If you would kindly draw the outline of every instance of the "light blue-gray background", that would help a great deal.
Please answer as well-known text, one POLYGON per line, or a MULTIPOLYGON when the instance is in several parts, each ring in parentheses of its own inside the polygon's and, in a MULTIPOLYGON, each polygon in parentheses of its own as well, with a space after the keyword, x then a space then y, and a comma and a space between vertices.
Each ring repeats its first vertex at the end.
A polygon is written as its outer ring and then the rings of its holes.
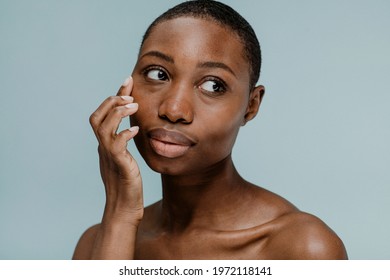
MULTIPOLYGON (((237 166, 244 177, 285 197, 303 210, 317 215, 333 228, 344 241, 351 259, 390 259, 390 171, 389 129, 390 113, 390 6, 389 1, 286 1, 225 1, 237 10, 253 25, 261 42, 263 53, 262 83, 266 86, 266 94, 258 117, 242 129, 233 154, 237 166)), ((1 1, 0 7, 0 259, 69 259, 80 234, 89 226, 100 221, 104 203, 104 194, 98 167, 97 143, 88 122, 88 117, 107 96, 115 94, 119 86, 131 72, 142 35, 147 26, 155 17, 178 1, 1 1)), ((159 177, 147 168, 131 143, 130 147, 141 164, 144 181, 146 205, 160 199, 159 177)))

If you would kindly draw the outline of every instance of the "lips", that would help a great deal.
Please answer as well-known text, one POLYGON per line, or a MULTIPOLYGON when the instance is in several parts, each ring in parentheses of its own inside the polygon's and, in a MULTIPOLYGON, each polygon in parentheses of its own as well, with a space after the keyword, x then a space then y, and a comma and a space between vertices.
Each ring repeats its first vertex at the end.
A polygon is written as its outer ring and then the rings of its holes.
POLYGON ((157 128, 149 131, 148 134, 151 146, 154 151, 161 156, 169 158, 175 158, 179 157, 183 155, 187 152, 189 148, 195 144, 195 141, 189 137, 179 132, 175 131, 168 130, 161 128, 157 128))

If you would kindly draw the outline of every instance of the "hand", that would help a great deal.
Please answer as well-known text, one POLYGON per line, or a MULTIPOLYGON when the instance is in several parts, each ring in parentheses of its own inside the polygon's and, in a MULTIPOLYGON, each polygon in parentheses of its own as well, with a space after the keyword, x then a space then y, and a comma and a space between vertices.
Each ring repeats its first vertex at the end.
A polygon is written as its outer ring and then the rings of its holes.
POLYGON ((138 109, 138 104, 133 102, 133 97, 130 96, 133 85, 133 80, 129 76, 118 91, 117 96, 112 96, 106 99, 90 117, 90 122, 99 143, 98 152, 99 150, 100 169, 106 192, 106 204, 102 221, 102 225, 112 223, 127 223, 137 227, 143 216, 144 205, 143 205, 142 182, 138 165, 127 149, 127 142, 137 134, 139 129, 138 127, 132 127, 118 133, 117 130, 122 119, 135 113, 138 109))

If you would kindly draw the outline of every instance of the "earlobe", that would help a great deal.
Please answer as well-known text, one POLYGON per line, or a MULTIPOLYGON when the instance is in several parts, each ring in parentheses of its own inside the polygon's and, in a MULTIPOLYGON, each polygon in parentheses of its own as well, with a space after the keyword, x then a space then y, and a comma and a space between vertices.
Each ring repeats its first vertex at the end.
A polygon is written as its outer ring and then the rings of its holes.
POLYGON ((253 119, 257 114, 259 110, 260 105, 265 92, 265 90, 264 86, 260 85, 256 87, 255 87, 250 94, 250 95, 246 112, 243 121, 242 125, 244 125, 249 121, 253 119))

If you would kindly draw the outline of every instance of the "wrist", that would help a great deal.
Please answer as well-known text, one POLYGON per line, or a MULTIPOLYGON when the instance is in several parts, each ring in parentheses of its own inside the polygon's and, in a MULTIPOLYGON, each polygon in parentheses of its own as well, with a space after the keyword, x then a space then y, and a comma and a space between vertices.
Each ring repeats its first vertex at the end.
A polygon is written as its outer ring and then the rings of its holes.
POLYGON ((101 223, 103 227, 112 228, 112 229, 121 228, 137 228, 141 221, 143 216, 143 209, 138 211, 134 211, 116 210, 110 210, 106 206, 101 223))

